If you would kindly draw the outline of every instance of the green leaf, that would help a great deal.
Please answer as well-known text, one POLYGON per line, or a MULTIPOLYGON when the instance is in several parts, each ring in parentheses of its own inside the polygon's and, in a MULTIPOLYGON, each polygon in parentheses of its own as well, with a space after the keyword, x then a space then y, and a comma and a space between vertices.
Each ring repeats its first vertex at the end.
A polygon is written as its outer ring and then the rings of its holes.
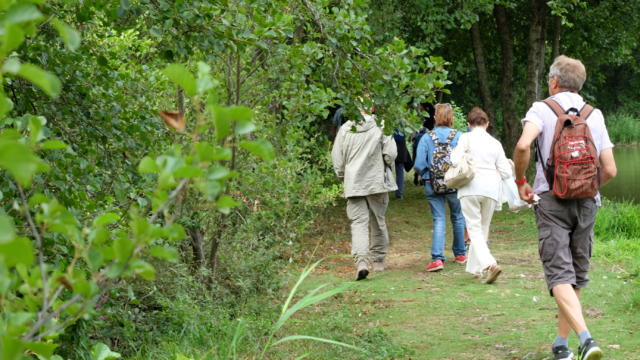
POLYGON ((4 119, 7 114, 13 109, 13 102, 7 97, 3 94, 0 94, 0 120, 4 119))
POLYGON ((221 166, 215 166, 208 172, 207 177, 208 180, 217 180, 225 178, 230 174, 230 170, 228 168, 221 166))
POLYGON ((131 267, 135 274, 136 274, 143 278, 143 279, 151 281, 155 278, 156 272, 152 265, 142 260, 135 260, 131 265, 131 267))
POLYGON ((7 24, 18 24, 32 21, 36 21, 43 18, 42 14, 35 5, 31 4, 22 3, 18 3, 9 9, 4 16, 4 22, 7 24))
POLYGON ((236 122, 236 126, 235 130, 236 134, 240 135, 248 133, 255 130, 255 126, 251 120, 253 116, 253 112, 249 108, 242 106, 233 106, 228 109, 229 116, 232 120, 236 122))
POLYGON ((177 264, 179 257, 178 252, 175 248, 169 247, 159 246, 155 246, 149 249, 149 253, 153 256, 157 258, 164 259, 177 264))
POLYGON ((128 260, 131 255, 134 249, 134 245, 132 241, 128 237, 127 235, 120 236, 114 241, 113 248, 116 259, 123 261, 128 260))
POLYGON ((28 81, 34 84, 44 91, 48 95, 51 97, 57 97, 61 90, 62 85, 59 79, 51 73, 46 71, 35 65, 26 63, 27 64, 21 64, 19 69, 16 74, 17 75, 22 77, 28 81))
POLYGON ((43 139, 44 139, 44 126, 46 123, 46 119, 41 116, 29 116, 29 126, 28 124, 29 131, 29 140, 32 145, 43 139))
POLYGON ((13 239, 13 241, 5 243, 0 243, 0 257, 3 257, 5 263, 8 267, 12 267, 18 264, 23 264, 30 267, 34 262, 33 245, 29 239, 25 237, 18 237, 13 239))
POLYGON ((8 24, 5 29, 3 41, 3 49, 2 49, 5 54, 9 54, 10 53, 21 45, 24 40, 25 36, 24 32, 20 26, 15 24, 8 24))
POLYGON ((110 360, 117 359, 121 358, 121 354, 111 351, 108 346, 102 343, 98 343, 93 346, 91 353, 91 360, 110 360))
POLYGON ((213 109, 213 115, 215 126, 216 137, 221 143, 231 132, 232 119, 229 115, 228 109, 216 105, 213 109))
POLYGON ((74 51, 80 46, 81 38, 80 33, 73 28, 58 19, 54 18, 52 21, 53 26, 54 26, 63 40, 68 49, 74 51))
POLYGON ((12 218, 7 215, 4 210, 0 208, 0 244, 8 243, 14 240, 16 234, 15 231, 15 227, 12 218))
POLYGON ((151 158, 147 156, 141 160, 141 161, 138 167, 138 172, 141 173, 156 173, 160 170, 156 162, 151 158))
POLYGON ((183 88, 186 94, 193 97, 196 93, 196 81, 192 73, 187 70, 183 65, 179 64, 171 64, 165 68, 162 72, 167 78, 175 84, 183 88))
POLYGON ((216 203, 216 207, 217 206, 219 211, 223 213, 227 214, 229 213, 231 208, 236 207, 240 205, 240 203, 233 199, 230 195, 224 195, 220 197, 216 203))
POLYGON ((22 186, 28 187, 31 183, 33 176, 38 172, 48 171, 49 167, 43 161, 33 154, 30 148, 23 144, 16 141, 0 139, 0 168, 4 169, 10 173, 22 186))
POLYGON ((187 165, 183 165, 174 170, 173 175, 178 178, 193 178, 200 177, 204 176, 204 172, 199 168, 195 166, 187 165))
POLYGON ((53 150, 64 149, 68 146, 65 143, 59 140, 47 140, 41 144, 41 149, 46 150, 53 150))
POLYGON ((96 228, 97 227, 103 226, 117 221, 120 219, 120 216, 116 214, 111 212, 108 212, 101 215, 94 220, 93 224, 96 228))
POLYGON ((259 140, 255 141, 244 141, 240 142, 240 146, 246 150, 259 157, 266 161, 272 160, 275 156, 275 151, 271 143, 265 140, 259 140))
POLYGON ((23 345, 26 349, 48 360, 53 354, 53 352, 59 345, 53 343, 37 342, 24 342, 23 345))

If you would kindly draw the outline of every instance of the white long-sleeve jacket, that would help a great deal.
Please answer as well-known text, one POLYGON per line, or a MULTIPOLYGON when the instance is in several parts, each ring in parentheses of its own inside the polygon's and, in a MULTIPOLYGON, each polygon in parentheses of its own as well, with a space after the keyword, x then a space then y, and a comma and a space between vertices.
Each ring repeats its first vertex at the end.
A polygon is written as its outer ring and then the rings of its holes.
POLYGON ((474 161, 475 176, 468 184, 458 189, 458 198, 462 198, 466 196, 477 195, 488 197, 500 202, 502 201, 502 179, 506 179, 512 176, 512 168, 505 155, 504 150, 500 142, 489 134, 483 128, 477 127, 470 132, 464 134, 459 138, 458 146, 454 148, 451 157, 452 164, 455 164, 461 161, 466 146, 469 145, 474 161))

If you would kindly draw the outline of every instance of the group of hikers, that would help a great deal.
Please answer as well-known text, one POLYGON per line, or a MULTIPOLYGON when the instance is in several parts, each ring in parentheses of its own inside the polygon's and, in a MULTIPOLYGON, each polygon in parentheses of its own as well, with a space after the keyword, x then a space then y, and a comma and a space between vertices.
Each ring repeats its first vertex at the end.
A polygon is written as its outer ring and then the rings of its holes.
MULTIPOLYGON (((466 272, 488 284, 494 283, 503 270, 490 251, 488 244, 490 223, 494 211, 503 205, 505 188, 516 186, 519 200, 534 207, 538 236, 539 252, 549 292, 557 303, 557 335, 551 347, 554 359, 574 359, 567 340, 572 329, 579 339, 577 360, 599 360, 604 355, 589 332, 582 311, 580 296, 581 289, 587 287, 596 211, 600 204, 599 187, 615 176, 617 171, 610 140, 601 111, 587 104, 579 93, 586 79, 586 70, 581 61, 563 55, 556 58, 550 68, 548 76, 549 98, 533 103, 522 121, 522 132, 513 152, 513 162, 507 158, 500 142, 487 132, 490 117, 481 109, 475 106, 467 115, 468 131, 463 133, 453 128, 454 112, 450 103, 435 104, 432 130, 423 129, 423 134, 416 143, 412 165, 424 190, 432 218, 431 260, 424 270, 431 272, 443 270, 446 260, 444 254, 446 234, 446 203, 449 207, 453 233, 452 249, 455 263, 466 264, 466 272), (524 176, 530 161, 532 144, 535 148, 536 174, 532 187, 524 176), (453 189, 450 173, 456 170, 466 178, 453 189), (468 251, 465 245, 465 234, 470 240, 468 251)), ((356 280, 366 279, 371 270, 377 272, 384 271, 389 239, 385 216, 389 200, 388 192, 396 191, 396 198, 403 198, 402 186, 398 187, 391 169, 395 167, 396 175, 404 177, 408 156, 404 139, 396 143, 393 136, 385 136, 370 109, 360 109, 362 121, 348 121, 340 127, 334 142, 332 157, 335 172, 343 181, 347 215, 351 223, 352 251, 355 260, 356 280)), ((396 141, 402 136, 396 131, 396 141)))

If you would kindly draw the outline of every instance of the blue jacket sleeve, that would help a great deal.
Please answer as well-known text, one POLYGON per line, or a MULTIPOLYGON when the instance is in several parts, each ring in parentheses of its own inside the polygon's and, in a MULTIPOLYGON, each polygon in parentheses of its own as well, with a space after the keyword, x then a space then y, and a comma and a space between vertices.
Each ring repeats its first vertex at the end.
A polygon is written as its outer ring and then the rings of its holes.
POLYGON ((458 131, 454 137, 451 144, 452 148, 455 148, 457 146, 459 139, 463 132, 462 131, 458 131))
POLYGON ((431 148, 430 144, 432 141, 428 133, 421 137, 420 141, 417 148, 416 157, 414 160, 414 169, 420 174, 422 174, 424 179, 428 179, 429 178, 427 170, 429 166, 429 161, 428 156, 432 151, 428 150, 431 148))

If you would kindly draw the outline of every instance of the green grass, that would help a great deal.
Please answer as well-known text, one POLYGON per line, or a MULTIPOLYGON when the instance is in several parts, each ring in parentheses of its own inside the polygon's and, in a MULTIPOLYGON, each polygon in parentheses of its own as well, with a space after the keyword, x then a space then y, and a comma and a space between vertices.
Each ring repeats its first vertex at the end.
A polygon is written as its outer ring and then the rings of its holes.
POLYGON ((625 113, 617 113, 607 116, 606 121, 607 128, 611 141, 617 144, 621 144, 636 143, 640 142, 640 120, 638 117, 625 113))
MULTIPOLYGON (((464 271, 464 267, 447 261, 444 272, 427 273, 423 270, 429 259, 431 221, 427 204, 420 189, 410 185, 404 201, 391 201, 388 215, 391 243, 388 271, 372 275, 341 295, 323 302, 299 314, 284 331, 308 330, 317 336, 328 337, 362 347, 368 341, 376 342, 367 358, 392 359, 549 359, 549 345, 555 336, 555 303, 548 294, 537 252, 537 234, 532 210, 526 210, 516 214, 506 211, 496 212, 492 226, 490 248, 505 271, 494 286, 482 284, 464 271)), ((633 305, 636 286, 624 262, 615 257, 626 251, 613 252, 599 243, 595 250, 590 286, 583 292, 583 306, 589 328, 603 348, 607 359, 640 359, 637 349, 637 332, 640 327, 640 315, 633 305)), ((350 246, 349 228, 344 211, 344 202, 340 203, 320 220, 307 239, 311 247, 321 243, 319 254, 348 253, 350 246)), ((309 359, 362 359, 363 355, 348 350, 308 343, 296 343, 280 349, 279 358, 288 359, 309 352, 309 359)), ((338 283, 352 280, 354 269, 350 259, 331 260, 314 274, 304 286, 308 289, 320 283, 338 283)), ((569 341, 575 350, 577 340, 574 335, 569 341)), ((446 256, 453 257, 448 249, 446 256)), ((446 247, 450 247, 449 236, 446 247)))

